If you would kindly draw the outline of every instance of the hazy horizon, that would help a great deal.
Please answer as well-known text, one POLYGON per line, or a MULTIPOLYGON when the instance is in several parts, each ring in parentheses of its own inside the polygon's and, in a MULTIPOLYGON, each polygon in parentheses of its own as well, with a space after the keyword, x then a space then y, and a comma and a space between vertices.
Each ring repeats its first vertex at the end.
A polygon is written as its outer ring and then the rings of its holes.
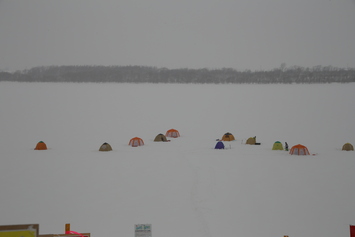
POLYGON ((98 2, 93 0, 82 0, 72 1, 68 0, 54 1, 39 0, 23 1, 1 0, 0 5, 0 30, 1 34, 0 49, 0 70, 8 71, 23 70, 38 66, 61 65, 136 65, 172 68, 233 68, 239 70, 268 70, 277 68, 283 63, 289 66, 311 67, 319 65, 346 68, 355 66, 355 48, 352 43, 355 36, 355 4, 354 0, 302 0, 298 1, 260 0, 251 1, 211 0, 174 1, 170 0, 135 1, 125 0, 121 1, 107 0, 98 2))

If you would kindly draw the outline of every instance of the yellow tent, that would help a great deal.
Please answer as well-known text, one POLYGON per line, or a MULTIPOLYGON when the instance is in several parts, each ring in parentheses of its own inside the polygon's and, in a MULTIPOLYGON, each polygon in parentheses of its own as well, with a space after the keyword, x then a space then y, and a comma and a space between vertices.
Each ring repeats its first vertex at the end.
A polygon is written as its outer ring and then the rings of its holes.
POLYGON ((284 150, 283 147, 282 143, 280 141, 276 141, 273 146, 272 150, 284 150))

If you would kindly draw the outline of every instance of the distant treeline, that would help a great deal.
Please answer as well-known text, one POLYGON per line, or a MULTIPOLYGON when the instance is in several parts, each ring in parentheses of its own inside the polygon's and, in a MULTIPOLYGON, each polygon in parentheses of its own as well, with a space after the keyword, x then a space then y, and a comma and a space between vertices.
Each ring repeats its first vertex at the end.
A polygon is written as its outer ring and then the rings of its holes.
POLYGON ((303 83, 344 83, 355 82, 355 68, 338 68, 330 66, 317 66, 310 68, 296 66, 288 67, 282 63, 281 66, 272 70, 265 70, 253 71, 249 70, 239 71, 231 68, 213 69, 189 69, 185 68, 177 69, 172 69, 142 66, 45 66, 35 67, 28 70, 18 71, 12 73, 6 72, 0 72, 0 81, 29 82, 102 82, 135 83, 179 83, 224 84, 231 83, 236 84, 241 83, 264 84, 276 83, 280 84, 303 83))

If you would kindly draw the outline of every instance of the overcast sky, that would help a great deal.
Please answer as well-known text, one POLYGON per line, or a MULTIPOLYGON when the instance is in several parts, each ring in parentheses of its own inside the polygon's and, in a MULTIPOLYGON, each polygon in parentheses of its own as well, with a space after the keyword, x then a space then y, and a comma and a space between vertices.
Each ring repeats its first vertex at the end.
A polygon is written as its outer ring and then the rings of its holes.
POLYGON ((281 63, 291 66, 313 67, 317 65, 343 67, 355 67, 355 0, 99 0, 0 0, 0 70, 20 70, 43 65, 136 65, 175 68, 216 68, 229 67, 241 70, 267 70, 279 67, 281 63))

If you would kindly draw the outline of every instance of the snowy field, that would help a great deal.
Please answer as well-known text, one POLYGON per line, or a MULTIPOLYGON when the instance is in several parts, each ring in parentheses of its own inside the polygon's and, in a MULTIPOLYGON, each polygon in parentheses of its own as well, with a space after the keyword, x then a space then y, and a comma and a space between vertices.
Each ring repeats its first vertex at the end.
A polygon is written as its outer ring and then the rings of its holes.
POLYGON ((349 224, 355 224, 355 152, 341 150, 342 145, 348 142, 355 145, 355 92, 355 84, 293 85, 210 85, 124 84, 24 83, 0 82, 0 154, 1 158, 0 173, 0 225, 39 223, 40 234, 63 233, 65 224, 70 223, 73 231, 90 232, 92 237, 119 236, 134 237, 134 224, 152 224, 153 237, 218 237, 223 236, 254 237, 258 236, 269 237, 334 237, 349 236, 349 224), (308 147, 312 156, 291 156, 285 151, 276 151, 271 149, 275 141, 288 142, 289 146, 302 144, 308 147), (165 143, 152 142, 156 135, 172 128, 179 130, 182 136, 165 143), (226 131, 232 133, 237 140, 223 143, 229 149, 215 150, 216 139, 220 139, 226 131), (135 148, 128 146, 129 139, 137 136, 144 140, 145 146, 135 148), (33 150, 38 141, 44 141, 49 149, 45 151, 33 150), (256 136, 260 146, 245 145, 246 138, 256 136), (98 152, 99 148, 106 141, 114 149, 110 152, 98 152))

